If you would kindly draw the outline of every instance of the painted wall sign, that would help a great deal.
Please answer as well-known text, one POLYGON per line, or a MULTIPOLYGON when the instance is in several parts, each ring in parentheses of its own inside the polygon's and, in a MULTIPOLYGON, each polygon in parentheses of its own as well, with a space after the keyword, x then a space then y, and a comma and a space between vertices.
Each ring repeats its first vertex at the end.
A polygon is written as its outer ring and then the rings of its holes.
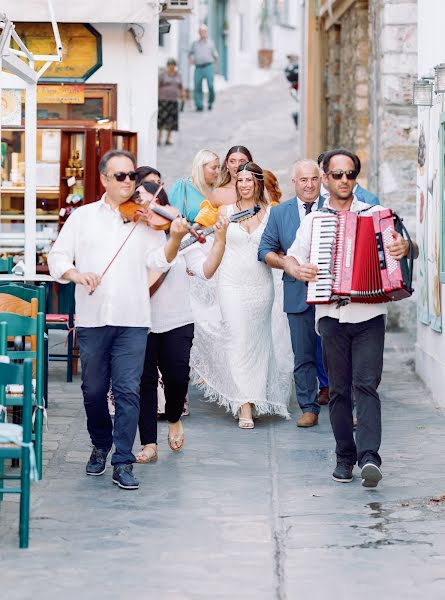
MULTIPOLYGON (((63 47, 63 62, 51 65, 40 80, 43 83, 58 83, 62 82, 77 83, 83 83, 102 66, 102 43, 101 34, 89 24, 75 23, 59 23, 59 29, 63 47)), ((28 23, 15 23, 17 33, 33 54, 55 54, 55 43, 51 23, 28 23)), ((44 63, 36 63, 38 69, 44 63)))
POLYGON ((84 85, 80 84, 76 85, 38 85, 37 90, 37 102, 44 104, 84 104, 85 98, 84 85))

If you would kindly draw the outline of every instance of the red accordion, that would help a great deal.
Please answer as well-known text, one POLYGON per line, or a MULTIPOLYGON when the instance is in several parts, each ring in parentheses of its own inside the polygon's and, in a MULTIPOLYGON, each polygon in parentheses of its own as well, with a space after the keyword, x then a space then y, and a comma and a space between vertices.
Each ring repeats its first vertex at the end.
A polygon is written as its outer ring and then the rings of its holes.
MULTIPOLYGON (((411 249, 410 265, 406 259, 399 261, 391 257, 387 248, 393 241, 393 234, 396 230, 395 222, 401 224, 400 219, 389 209, 383 209, 364 216, 356 212, 319 211, 313 219, 311 245, 309 262, 318 266, 317 281, 308 283, 307 304, 317 304, 339 302, 381 303, 408 298, 412 293, 412 245, 408 235, 411 249)), ((407 233, 402 224, 403 231, 407 233)))

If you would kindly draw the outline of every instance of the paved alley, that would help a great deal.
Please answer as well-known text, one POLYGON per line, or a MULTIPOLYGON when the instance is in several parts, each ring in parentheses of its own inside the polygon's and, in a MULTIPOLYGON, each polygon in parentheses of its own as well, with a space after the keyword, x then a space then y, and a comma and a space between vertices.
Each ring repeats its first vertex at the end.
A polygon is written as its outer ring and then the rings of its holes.
MULTIPOLYGON (((291 420, 261 417, 253 431, 240 431, 235 420, 215 405, 204 403, 197 389, 191 391, 191 415, 184 419, 186 442, 183 452, 174 455, 167 446, 167 424, 160 423, 159 462, 134 467, 141 484, 138 492, 127 492, 112 485, 110 466, 103 477, 86 477, 84 468, 90 452, 78 376, 72 384, 64 382, 65 366, 50 362, 49 429, 45 437, 45 479, 33 485, 29 550, 17 549, 17 497, 7 498, 0 510, 1 597, 10 600, 267 600, 442 600, 445 596, 445 503, 439 500, 445 494, 444 415, 413 371, 415 339, 409 332, 388 332, 383 380, 380 389, 383 408, 383 480, 376 490, 364 490, 357 475, 352 484, 339 484, 330 479, 335 463, 334 444, 326 406, 322 408, 319 426, 304 431, 294 425, 299 411, 294 403, 291 420)), ((236 87, 219 95, 214 111, 194 114, 191 103, 186 109, 174 147, 160 147, 158 165, 168 183, 189 173, 192 157, 203 146, 223 154, 234 142, 248 146, 258 164, 266 166, 278 174, 286 197, 291 196, 290 169, 297 152, 297 133, 290 115, 297 105, 289 96, 284 78, 279 74, 263 87, 236 87)))

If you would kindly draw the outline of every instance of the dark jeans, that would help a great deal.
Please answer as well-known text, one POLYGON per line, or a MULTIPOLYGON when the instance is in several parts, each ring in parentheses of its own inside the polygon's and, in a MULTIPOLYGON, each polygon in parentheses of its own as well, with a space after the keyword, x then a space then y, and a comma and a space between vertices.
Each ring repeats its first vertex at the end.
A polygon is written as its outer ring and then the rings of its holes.
POLYGON ((113 465, 134 463, 135 459, 132 451, 139 415, 139 391, 141 375, 143 368, 148 328, 105 326, 94 328, 77 327, 77 337, 82 369, 82 388, 87 419, 87 426, 93 445, 100 449, 109 450, 114 442, 116 448, 111 461, 113 465), (115 404, 114 433, 112 420, 108 412, 107 395, 112 378, 115 404))
POLYGON ((189 324, 163 333, 150 333, 147 342, 144 367, 141 379, 140 397, 141 401, 139 423, 139 428, 141 444, 157 443, 157 406, 158 368, 161 373, 163 382, 166 402, 165 411, 166 419, 173 424, 180 419, 184 407, 184 403, 188 388, 189 376, 189 361, 194 332, 194 324, 189 324))
MULTIPOLYGON (((315 331, 315 310, 313 306, 309 306, 303 313, 287 313, 290 328, 292 348, 294 355, 294 377, 297 399, 300 407, 303 412, 311 412, 318 415, 320 410, 320 406, 317 401, 318 386, 317 381, 317 370, 321 369, 324 373, 323 367, 317 359, 317 335, 315 331)), ((325 387, 327 384, 323 386, 320 380, 320 387, 325 387)))
POLYGON ((324 358, 329 380, 330 401, 329 405, 331 424, 336 441, 336 452, 338 462, 354 465, 357 461, 360 468, 368 461, 380 466, 381 460, 378 452, 381 444, 381 404, 377 389, 380 383, 382 372, 385 328, 384 317, 380 316, 360 323, 341 323, 336 319, 325 317, 320 320, 318 325, 322 340, 324 358), (356 440, 354 442, 351 391, 353 385, 357 412, 357 423, 356 440))

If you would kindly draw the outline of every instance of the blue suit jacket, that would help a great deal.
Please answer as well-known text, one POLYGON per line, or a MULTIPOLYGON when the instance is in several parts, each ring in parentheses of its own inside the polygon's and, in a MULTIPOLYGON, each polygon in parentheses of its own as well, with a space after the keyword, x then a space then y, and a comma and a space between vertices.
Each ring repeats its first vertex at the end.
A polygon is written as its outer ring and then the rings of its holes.
MULTIPOLYGON (((300 225, 300 221, 297 198, 295 197, 287 201, 271 208, 269 219, 261 239, 258 252, 258 260, 263 261, 267 253, 282 251, 286 253, 289 248, 295 240, 296 233, 300 225)), ((284 300, 284 312, 289 313, 299 313, 305 311, 308 307, 306 302, 307 292, 307 288, 304 282, 299 281, 283 272, 284 300)), ((324 202, 324 198, 320 196, 318 202, 318 208, 322 207, 324 202)))
POLYGON ((371 205, 379 205, 380 203, 379 199, 376 195, 362 187, 359 183, 356 187, 354 193, 358 200, 367 203, 371 205))

